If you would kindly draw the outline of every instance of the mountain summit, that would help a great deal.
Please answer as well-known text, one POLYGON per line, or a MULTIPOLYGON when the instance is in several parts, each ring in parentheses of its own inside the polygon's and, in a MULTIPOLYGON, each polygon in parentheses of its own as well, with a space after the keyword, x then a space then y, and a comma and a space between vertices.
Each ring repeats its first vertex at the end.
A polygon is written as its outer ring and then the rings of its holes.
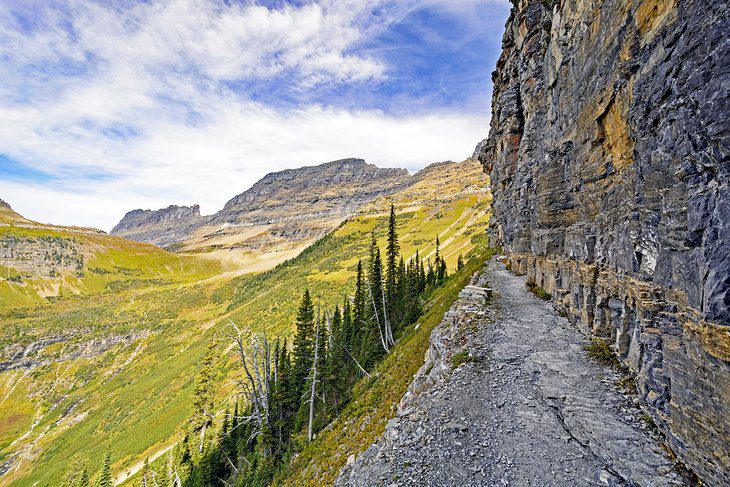
POLYGON ((204 252, 209 256, 235 260, 236 264, 242 264, 240 257, 246 253, 246 265, 251 265, 250 258, 260 260, 262 252, 276 261, 290 257, 315 240, 333 229, 362 206, 382 196, 392 194, 404 188, 413 179, 405 169, 381 168, 357 158, 349 158, 312 166, 308 166, 269 173, 247 190, 229 200, 219 212, 209 216, 201 216, 197 205, 189 207, 172 205, 160 210, 132 210, 112 230, 111 234, 185 252, 204 252))

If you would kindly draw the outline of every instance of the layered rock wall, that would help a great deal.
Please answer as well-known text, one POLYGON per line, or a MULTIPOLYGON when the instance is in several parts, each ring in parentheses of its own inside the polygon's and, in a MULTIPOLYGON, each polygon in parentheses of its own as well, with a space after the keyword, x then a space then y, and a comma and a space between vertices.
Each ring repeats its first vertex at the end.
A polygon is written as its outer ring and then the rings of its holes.
POLYGON ((552 295, 557 306, 583 324, 594 335, 611 341, 622 361, 636 374, 640 396, 678 456, 710 485, 730 485, 730 125, 728 121, 730 90, 730 14, 727 2, 706 0, 516 0, 507 24, 502 55, 495 70, 491 129, 488 139, 478 147, 478 156, 491 176, 494 203, 493 232, 509 256, 513 269, 527 274, 552 295))

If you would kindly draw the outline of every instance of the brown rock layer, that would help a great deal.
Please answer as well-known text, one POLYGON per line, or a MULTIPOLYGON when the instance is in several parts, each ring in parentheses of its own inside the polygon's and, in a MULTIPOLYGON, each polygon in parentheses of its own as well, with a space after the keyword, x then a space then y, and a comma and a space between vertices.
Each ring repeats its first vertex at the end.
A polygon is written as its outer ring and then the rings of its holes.
POLYGON ((520 0, 515 3, 503 40, 503 51, 495 73, 490 137, 478 147, 478 156, 491 176, 494 204, 493 230, 517 271, 526 273, 551 294, 558 307, 581 321, 593 335, 610 340, 623 362, 636 374, 640 396, 678 456, 710 485, 730 485, 730 125, 728 121, 730 58, 727 33, 730 29, 728 3, 720 1, 632 0, 520 0))

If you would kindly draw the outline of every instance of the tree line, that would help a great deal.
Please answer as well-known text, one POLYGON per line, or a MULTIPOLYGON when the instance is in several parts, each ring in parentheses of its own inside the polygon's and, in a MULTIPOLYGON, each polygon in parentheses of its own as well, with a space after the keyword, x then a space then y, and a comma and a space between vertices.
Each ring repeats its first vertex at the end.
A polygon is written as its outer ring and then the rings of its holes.
MULTIPOLYGON (((140 474, 139 485, 148 487, 267 486, 294 452, 329 424, 351 400, 354 386, 361 377, 369 377, 376 364, 388 353, 403 330, 420 316, 424 296, 447 279, 447 265, 440 252, 440 243, 437 236, 434 260, 423 261, 418 252, 406 262, 400 251, 395 210, 391 204, 384 259, 373 232, 366 262, 358 261, 354 282, 354 296, 344 295, 341 302, 329 307, 304 289, 296 316, 296 332, 291 343, 286 339, 269 340, 265 334, 248 332, 229 320, 232 341, 241 376, 236 385, 237 396, 232 409, 217 411, 214 402, 217 390, 214 343, 208 347, 201 362, 193 398, 193 410, 181 441, 152 467, 146 462, 140 474)), ((88 487, 88 476, 83 469, 87 484, 68 483, 69 487, 88 487)), ((108 454, 99 479, 105 478, 104 469, 108 470, 108 454)), ((457 266, 461 269, 464 260, 459 256, 457 266)))

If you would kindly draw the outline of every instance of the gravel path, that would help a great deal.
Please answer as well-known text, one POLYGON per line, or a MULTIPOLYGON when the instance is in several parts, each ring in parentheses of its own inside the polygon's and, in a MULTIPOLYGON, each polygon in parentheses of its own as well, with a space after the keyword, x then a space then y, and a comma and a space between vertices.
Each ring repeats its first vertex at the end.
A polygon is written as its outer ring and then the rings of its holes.
POLYGON ((371 486, 494 486, 507 485, 530 486, 644 485, 649 486, 684 485, 649 427, 641 419, 642 414, 632 397, 620 392, 615 384, 620 375, 591 361, 582 349, 587 339, 547 304, 525 291, 524 279, 509 274, 501 264, 491 261, 479 284, 486 282, 497 292, 493 304, 484 305, 466 297, 458 300, 432 335, 432 348, 421 376, 438 376, 429 387, 421 386, 417 377, 396 418, 391 420, 383 437, 344 469, 336 485, 371 486), (451 371, 453 353, 468 350, 472 360, 451 371), (448 371, 439 375, 431 371, 435 368, 448 371))

